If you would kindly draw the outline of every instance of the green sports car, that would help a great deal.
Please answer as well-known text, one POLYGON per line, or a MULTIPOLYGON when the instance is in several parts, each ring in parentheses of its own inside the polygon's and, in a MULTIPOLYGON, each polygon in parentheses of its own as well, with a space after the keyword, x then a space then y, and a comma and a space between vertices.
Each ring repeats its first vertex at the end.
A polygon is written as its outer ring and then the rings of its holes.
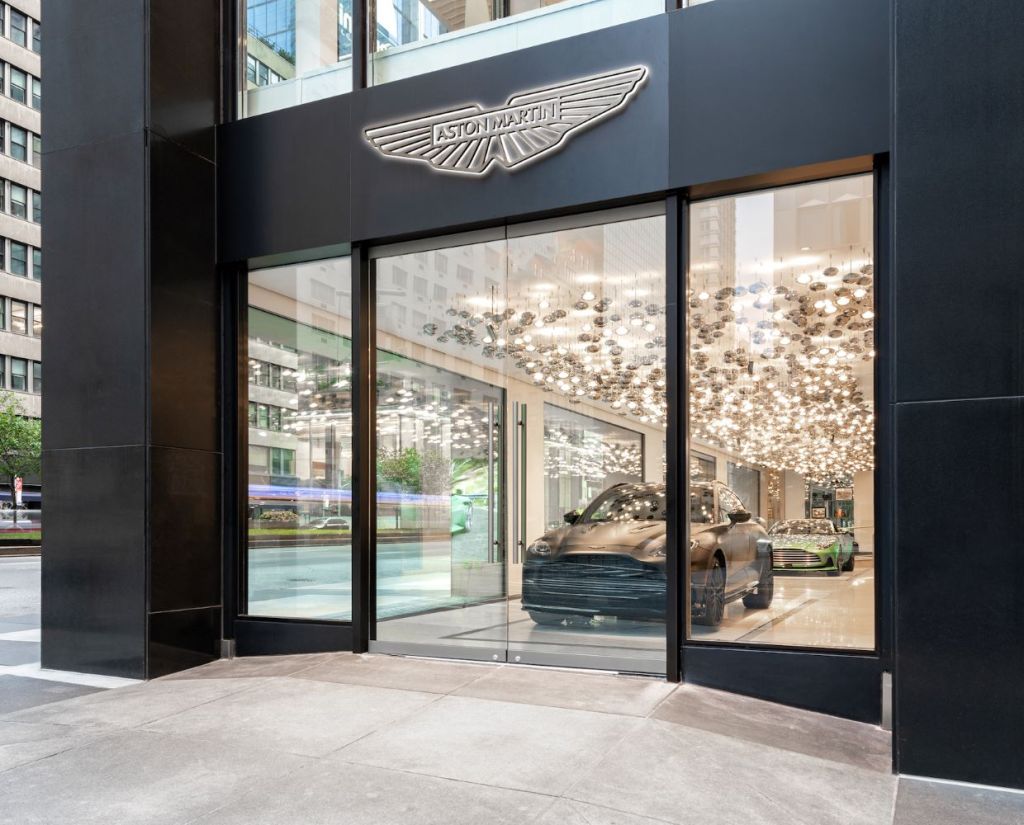
POLYGON ((778 522, 768 531, 772 541, 774 569, 778 571, 810 572, 824 571, 833 576, 854 570, 854 544, 852 536, 846 532, 837 531, 832 521, 828 519, 796 519, 778 522))

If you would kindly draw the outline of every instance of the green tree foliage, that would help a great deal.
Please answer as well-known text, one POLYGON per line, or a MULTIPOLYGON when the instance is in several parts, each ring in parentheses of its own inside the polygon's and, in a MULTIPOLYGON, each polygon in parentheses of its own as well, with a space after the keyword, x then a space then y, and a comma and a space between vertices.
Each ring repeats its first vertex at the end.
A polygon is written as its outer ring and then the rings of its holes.
MULTIPOLYGON (((11 491, 13 504, 15 478, 39 472, 41 457, 41 421, 27 417, 21 408, 19 400, 12 393, 2 392, 0 396, 0 478, 7 482, 11 491)), ((15 509, 15 523, 17 523, 17 509, 15 509)))
POLYGON ((395 450, 379 449, 377 459, 377 472, 379 481, 384 488, 414 493, 422 491, 421 468, 421 457, 419 451, 411 447, 403 450, 395 450))

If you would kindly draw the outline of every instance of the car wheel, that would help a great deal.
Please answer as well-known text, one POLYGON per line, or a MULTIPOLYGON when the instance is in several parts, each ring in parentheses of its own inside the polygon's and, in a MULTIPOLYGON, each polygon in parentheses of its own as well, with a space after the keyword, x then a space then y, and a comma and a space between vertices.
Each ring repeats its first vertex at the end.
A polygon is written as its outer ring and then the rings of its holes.
POLYGON ((552 626, 561 625, 566 616, 560 614, 541 611, 536 611, 530 610, 528 615, 536 624, 544 626, 552 626))
POLYGON ((852 572, 855 567, 855 558, 852 550, 850 555, 846 562, 842 565, 841 570, 844 572, 852 572))
POLYGON ((693 619, 694 624, 703 626, 716 627, 720 625, 724 617, 726 573, 724 563, 720 557, 716 555, 711 568, 708 572, 704 601, 704 609, 701 615, 693 619))
POLYGON ((751 593, 743 597, 743 605, 750 609, 765 609, 770 607, 773 599, 774 583, 774 570, 771 560, 766 560, 763 566, 756 593, 751 593))

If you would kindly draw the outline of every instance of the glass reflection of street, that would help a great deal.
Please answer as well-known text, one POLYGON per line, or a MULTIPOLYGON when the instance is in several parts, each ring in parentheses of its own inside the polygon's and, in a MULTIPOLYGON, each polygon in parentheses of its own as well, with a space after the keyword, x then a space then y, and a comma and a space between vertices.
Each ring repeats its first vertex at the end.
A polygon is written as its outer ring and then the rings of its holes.
MULTIPOLYGON (((351 619, 351 547, 346 544, 321 544, 289 547, 254 547, 250 549, 249 582, 250 593, 249 610, 252 615, 281 616, 347 621, 351 619)), ((468 532, 452 535, 450 541, 441 540, 430 542, 415 540, 381 543, 377 547, 378 615, 384 618, 465 604, 466 599, 452 596, 453 566, 463 565, 471 574, 477 563, 486 562, 486 550, 477 535, 468 532)))

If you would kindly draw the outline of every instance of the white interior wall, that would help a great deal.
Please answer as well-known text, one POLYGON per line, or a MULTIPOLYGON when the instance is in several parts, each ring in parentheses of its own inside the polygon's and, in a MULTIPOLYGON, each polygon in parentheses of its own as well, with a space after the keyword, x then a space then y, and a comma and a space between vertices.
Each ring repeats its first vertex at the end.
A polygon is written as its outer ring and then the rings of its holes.
POLYGON ((854 475, 854 534, 859 546, 860 552, 865 553, 874 551, 875 520, 874 515, 874 472, 859 472, 854 475))

